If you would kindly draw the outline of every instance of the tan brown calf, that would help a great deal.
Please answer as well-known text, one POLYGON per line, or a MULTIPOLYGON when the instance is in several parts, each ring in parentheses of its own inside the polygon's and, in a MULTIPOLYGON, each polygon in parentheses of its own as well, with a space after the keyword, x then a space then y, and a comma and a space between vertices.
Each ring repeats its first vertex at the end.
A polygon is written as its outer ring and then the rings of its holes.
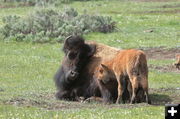
POLYGON ((173 64, 177 67, 176 68, 180 70, 180 53, 177 57, 177 63, 173 64))
MULTIPOLYGON (((118 84, 118 96, 116 102, 117 103, 119 103, 122 99, 122 95, 126 87, 125 88, 125 84, 127 86, 130 93, 131 101, 131 103, 135 103, 137 96, 138 91, 143 90, 143 95, 147 96, 146 97, 146 102, 150 104, 151 102, 149 98, 148 89, 148 70, 146 56, 144 52, 140 50, 131 49, 129 50, 122 50, 112 59, 108 61, 102 62, 102 63, 98 68, 94 75, 95 77, 98 81, 101 86, 104 85, 110 85, 108 84, 115 81, 112 80, 116 80, 118 84), (132 85, 132 89, 131 87, 132 85)), ((104 91, 108 91, 104 88, 103 89, 104 91)))

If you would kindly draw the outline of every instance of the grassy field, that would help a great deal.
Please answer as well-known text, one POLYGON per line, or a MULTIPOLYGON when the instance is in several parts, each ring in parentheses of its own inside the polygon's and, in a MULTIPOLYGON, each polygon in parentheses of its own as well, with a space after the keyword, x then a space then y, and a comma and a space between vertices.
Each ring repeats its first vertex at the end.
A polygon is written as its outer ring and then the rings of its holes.
MULTIPOLYGON (((76 8, 81 13, 85 10, 91 14, 110 15, 117 23, 118 28, 115 32, 106 34, 100 33, 93 33, 83 36, 88 40, 92 40, 112 46, 125 49, 130 48, 137 48, 142 49, 146 52, 148 57, 149 73, 150 96, 152 99, 152 105, 144 104, 144 103, 132 105, 128 104, 110 105, 106 105, 94 103, 86 103, 62 101, 56 100, 54 96, 56 90, 52 78, 54 74, 59 66, 63 56, 61 49, 63 44, 35 44, 20 42, 5 42, 0 37, 0 118, 4 119, 13 118, 31 118, 44 119, 55 118, 59 119, 63 118, 78 119, 87 119, 120 118, 130 119, 128 118, 138 119, 145 118, 160 119, 164 118, 164 104, 169 103, 180 103, 180 71, 177 71, 172 64, 175 62, 175 57, 180 51, 180 24, 179 20, 180 14, 180 1, 176 0, 168 0, 172 2, 139 2, 142 0, 132 1, 120 0, 118 1, 110 1, 112 2, 105 1, 73 2, 69 4, 63 4, 56 9, 61 9, 68 6, 76 8)), ((29 13, 33 11, 36 7, 1 8, 4 4, 0 4, 0 27, 3 25, 2 20, 4 16, 16 14, 17 15, 26 17, 29 13)))

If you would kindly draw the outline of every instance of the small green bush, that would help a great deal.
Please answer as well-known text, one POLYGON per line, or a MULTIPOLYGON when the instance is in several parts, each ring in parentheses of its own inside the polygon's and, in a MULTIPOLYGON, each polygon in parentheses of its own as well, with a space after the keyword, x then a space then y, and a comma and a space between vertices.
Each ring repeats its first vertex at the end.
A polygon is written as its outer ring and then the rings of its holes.
POLYGON ((91 32, 104 32, 102 33, 112 32, 115 28, 115 23, 116 22, 112 21, 111 17, 105 16, 90 15, 83 13, 85 14, 79 15, 78 13, 75 9, 71 8, 67 9, 63 12, 58 11, 51 9, 44 9, 36 11, 25 18, 23 18, 16 16, 8 16, 2 19, 5 25, 0 29, 6 40, 25 41, 30 42, 28 41, 39 42, 62 42, 64 38, 70 35, 82 35, 91 32))

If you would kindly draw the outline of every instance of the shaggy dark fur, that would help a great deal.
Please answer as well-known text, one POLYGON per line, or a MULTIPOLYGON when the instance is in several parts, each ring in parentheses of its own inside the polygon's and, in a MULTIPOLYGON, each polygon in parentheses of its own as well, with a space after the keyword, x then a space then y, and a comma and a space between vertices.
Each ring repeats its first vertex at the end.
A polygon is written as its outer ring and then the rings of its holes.
POLYGON ((80 85, 82 86, 84 81, 80 80, 79 75, 80 71, 81 73, 83 68, 88 63, 88 59, 92 56, 95 50, 95 46, 91 45, 91 46, 84 43, 84 39, 78 36, 69 36, 65 41, 64 45, 63 50, 65 54, 63 61, 60 68, 59 69, 56 73, 54 77, 55 82, 58 92, 57 90, 56 96, 58 99, 75 100, 76 100, 77 95, 81 95, 77 92, 78 90, 80 85))

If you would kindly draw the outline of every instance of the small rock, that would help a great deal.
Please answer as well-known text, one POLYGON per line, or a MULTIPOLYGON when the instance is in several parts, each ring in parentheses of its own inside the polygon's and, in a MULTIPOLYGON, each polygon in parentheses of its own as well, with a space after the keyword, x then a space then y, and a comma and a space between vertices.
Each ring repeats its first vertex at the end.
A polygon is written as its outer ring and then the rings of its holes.
POLYGON ((155 32, 151 29, 143 31, 147 33, 153 32, 155 32))

